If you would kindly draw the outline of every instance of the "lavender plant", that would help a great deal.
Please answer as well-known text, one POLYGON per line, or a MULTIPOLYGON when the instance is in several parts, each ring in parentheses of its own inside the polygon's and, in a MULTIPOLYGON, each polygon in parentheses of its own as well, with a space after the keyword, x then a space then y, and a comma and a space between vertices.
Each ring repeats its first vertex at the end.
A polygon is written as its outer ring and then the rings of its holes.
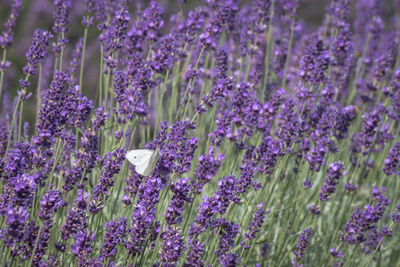
POLYGON ((64 0, 0 0, 0 98, 2 104, 0 122, 0 266, 372 266, 394 266, 400 262, 400 179, 400 1, 358 0, 328 0, 322 20, 312 23, 308 20, 313 4, 323 5, 321 1, 279 0, 158 1, 64 0), (150 175, 143 176, 124 158, 128 151, 142 148, 157 150, 159 156, 150 175))

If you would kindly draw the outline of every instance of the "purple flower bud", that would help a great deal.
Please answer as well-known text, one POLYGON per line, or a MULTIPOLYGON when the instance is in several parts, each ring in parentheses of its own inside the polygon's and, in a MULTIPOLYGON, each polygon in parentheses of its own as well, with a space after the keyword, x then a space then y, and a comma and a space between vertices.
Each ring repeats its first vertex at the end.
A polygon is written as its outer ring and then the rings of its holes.
POLYGON ((265 212, 262 201, 257 206, 257 211, 254 215, 253 219, 250 223, 248 229, 248 233, 245 233, 245 240, 241 242, 241 244, 245 249, 249 249, 250 247, 249 242, 254 239, 255 239, 256 235, 263 223, 265 218, 265 212))
POLYGON ((105 227, 106 231, 104 237, 104 242, 102 251, 104 256, 104 257, 109 258, 114 256, 118 253, 117 252, 116 246, 122 242, 125 235, 127 223, 125 216, 112 221, 110 221, 105 224, 105 227))
POLYGON ((160 253, 160 259, 162 263, 163 261, 163 267, 166 263, 166 265, 173 265, 177 264, 178 260, 181 256, 182 252, 186 249, 186 247, 185 243, 180 231, 171 227, 167 227, 167 229, 161 234, 161 238, 163 241, 160 253))
MULTIPOLYGON (((11 5, 11 10, 10 15, 8 19, 4 24, 4 28, 0 35, 0 47, 4 48, 11 45, 13 43, 14 37, 14 30, 16 22, 17 19, 22 9, 22 1, 20 0, 14 0, 12 4, 11 5)), ((2 69, 1 66, 0 69, 2 69)))
POLYGON ((312 233, 310 229, 308 228, 306 228, 300 235, 297 242, 296 248, 297 249, 293 251, 293 253, 295 256, 296 261, 300 260, 304 255, 305 250, 308 245, 309 245, 310 239, 312 233))
POLYGON ((192 183, 193 190, 195 193, 200 194, 204 185, 210 181, 214 177, 218 170, 224 158, 224 154, 219 154, 215 159, 214 152, 214 148, 210 146, 208 149, 208 153, 199 156, 197 165, 193 176, 197 179, 192 183))
POLYGON ((189 182, 189 178, 183 178, 176 181, 176 182, 171 184, 170 188, 173 193, 173 195, 169 205, 167 209, 167 212, 165 217, 166 221, 169 225, 177 224, 182 221, 182 217, 183 209, 185 202, 191 202, 194 200, 188 195, 191 190, 191 186, 189 182))
POLYGON ((336 187, 336 183, 337 185, 339 179, 344 175, 343 171, 345 170, 343 163, 339 162, 334 162, 329 165, 329 168, 326 175, 327 175, 327 180, 326 178, 323 185, 321 188, 319 199, 323 202, 328 200, 328 197, 335 192, 336 187))
POLYGON ((88 265, 89 257, 92 251, 92 246, 93 246, 96 239, 95 234, 90 232, 90 231, 85 230, 83 231, 79 231, 79 232, 75 234, 74 239, 75 242, 71 245, 71 251, 74 256, 77 257, 79 265, 82 266, 86 266, 88 265))
POLYGON ((35 75, 36 71, 36 65, 39 63, 43 63, 47 55, 47 48, 49 40, 49 39, 53 37, 51 33, 47 31, 44 31, 40 29, 36 29, 34 33, 32 42, 26 54, 27 61, 27 65, 23 68, 23 72, 27 75, 35 75))
POLYGON ((384 165, 383 170, 386 175, 400 175, 400 142, 396 142, 393 147, 390 149, 389 154, 385 159, 384 161, 384 165))

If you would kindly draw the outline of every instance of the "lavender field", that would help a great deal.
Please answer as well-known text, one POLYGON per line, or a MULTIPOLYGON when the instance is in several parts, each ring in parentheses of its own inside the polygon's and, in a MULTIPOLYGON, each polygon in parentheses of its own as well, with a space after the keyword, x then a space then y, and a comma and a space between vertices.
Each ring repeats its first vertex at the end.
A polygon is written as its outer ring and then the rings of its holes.
POLYGON ((400 266, 400 0, 254 0, 150 1, 128 0, 0 0, 0 180, 0 266, 351 266, 400 266), (131 149, 137 153, 131 164, 126 157, 131 149))

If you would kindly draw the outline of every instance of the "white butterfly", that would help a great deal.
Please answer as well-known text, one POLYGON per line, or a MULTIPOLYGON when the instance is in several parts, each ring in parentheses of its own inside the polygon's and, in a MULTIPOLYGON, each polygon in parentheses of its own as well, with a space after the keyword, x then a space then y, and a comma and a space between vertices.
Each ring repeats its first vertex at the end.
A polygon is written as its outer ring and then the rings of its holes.
POLYGON ((127 158, 129 162, 133 164, 137 173, 146 176, 150 175, 153 171, 155 167, 157 161, 159 157, 159 149, 157 148, 156 150, 146 149, 139 149, 128 151, 128 152, 125 157, 127 158))

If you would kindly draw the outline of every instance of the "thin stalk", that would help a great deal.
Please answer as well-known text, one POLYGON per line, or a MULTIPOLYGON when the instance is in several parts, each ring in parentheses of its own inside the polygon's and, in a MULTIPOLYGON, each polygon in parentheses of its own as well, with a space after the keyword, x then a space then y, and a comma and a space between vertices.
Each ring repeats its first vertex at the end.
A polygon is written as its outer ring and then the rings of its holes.
POLYGON ((84 32, 83 43, 81 59, 80 69, 79 84, 81 92, 82 92, 83 78, 84 65, 85 57, 85 52, 87 40, 88 27, 85 27, 84 32))
POLYGON ((22 123, 23 117, 22 119, 23 114, 22 116, 23 112, 23 105, 24 101, 21 101, 20 109, 19 120, 18 134, 17 139, 18 143, 20 140, 20 138, 22 130, 22 123))
POLYGON ((36 121, 35 125, 37 125, 40 111, 41 101, 41 91, 42 73, 42 63, 39 63, 39 74, 37 88, 36 105, 36 121))
POLYGON ((21 96, 19 94, 18 98, 13 114, 11 123, 9 133, 7 144, 6 150, 5 153, 4 159, 7 159, 8 152, 11 142, 11 138, 16 118, 16 114, 18 109, 19 104, 21 100, 21 96))
POLYGON ((270 54, 271 54, 273 42, 272 41, 272 24, 274 13, 274 4, 275 0, 272 0, 270 9, 270 13, 268 27, 267 38, 267 42, 266 53, 264 61, 264 68, 265 68, 263 81, 261 90, 262 94, 262 99, 264 98, 265 92, 265 88, 268 80, 269 72, 270 54))
POLYGON ((40 224, 40 227, 36 238, 34 247, 32 251, 32 256, 31 254, 30 262, 29 266, 34 266, 32 265, 36 250, 39 240, 40 236, 43 226, 44 225, 40 224))
POLYGON ((282 82, 282 88, 285 89, 286 85, 287 76, 288 72, 288 68, 290 60, 291 51, 292 47, 293 37, 295 20, 293 17, 290 29, 289 41, 288 46, 287 56, 286 58, 284 70, 284 74, 282 82))
POLYGON ((167 89, 167 84, 166 86, 169 76, 169 69, 166 73, 165 79, 164 80, 164 84, 161 88, 161 93, 160 100, 158 106, 156 118, 153 136, 153 139, 157 138, 156 137, 156 132, 157 134, 156 128, 159 126, 160 122, 160 118, 163 116, 160 114, 164 114, 160 111, 162 111, 163 103, 165 92, 167 89))
MULTIPOLYGON (((2 89, 4 77, 4 70, 3 68, 0 72, 0 102, 1 104, 2 94, 2 89)), ((3 50, 2 56, 1 65, 4 65, 5 64, 7 51, 5 47, 3 50)))

